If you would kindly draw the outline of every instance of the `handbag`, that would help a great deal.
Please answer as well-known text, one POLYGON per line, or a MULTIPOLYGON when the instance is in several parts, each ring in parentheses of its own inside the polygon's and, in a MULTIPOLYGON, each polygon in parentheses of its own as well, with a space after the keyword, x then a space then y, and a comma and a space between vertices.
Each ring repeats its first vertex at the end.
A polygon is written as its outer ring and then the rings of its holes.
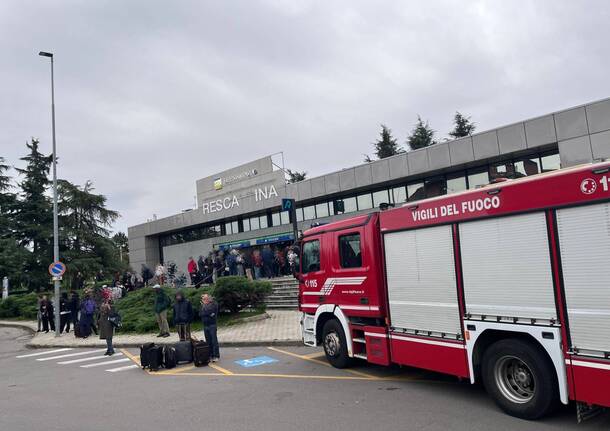
POLYGON ((119 329, 122 327, 122 320, 120 314, 116 312, 113 313, 113 314, 108 317, 108 320, 113 327, 119 329))

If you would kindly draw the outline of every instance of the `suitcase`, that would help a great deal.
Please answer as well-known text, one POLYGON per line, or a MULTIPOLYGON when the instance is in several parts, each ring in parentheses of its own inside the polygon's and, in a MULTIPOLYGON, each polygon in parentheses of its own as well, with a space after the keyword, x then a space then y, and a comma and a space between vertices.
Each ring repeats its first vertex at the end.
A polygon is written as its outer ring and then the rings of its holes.
POLYGON ((185 363, 189 363, 193 361, 193 350, 192 345, 190 341, 180 341, 173 346, 176 352, 176 361, 178 364, 185 363))
POLYGON ((147 343, 140 346, 140 364, 143 369, 148 367, 150 363, 150 349, 156 345, 153 343, 147 343))
POLYGON ((170 346, 165 346, 163 352, 163 364, 166 369, 171 369, 175 367, 176 365, 176 350, 174 347, 170 346))
POLYGON ((148 357, 149 363, 148 368, 152 371, 158 371, 163 365, 163 346, 154 345, 149 349, 149 353, 148 357))
POLYGON ((73 329, 75 338, 82 338, 82 336, 79 323, 77 322, 74 326, 74 328, 73 329))
POLYGON ((193 361, 195 366, 199 367, 208 365, 210 361, 210 352, 209 345, 204 341, 194 341, 192 345, 193 347, 193 361))

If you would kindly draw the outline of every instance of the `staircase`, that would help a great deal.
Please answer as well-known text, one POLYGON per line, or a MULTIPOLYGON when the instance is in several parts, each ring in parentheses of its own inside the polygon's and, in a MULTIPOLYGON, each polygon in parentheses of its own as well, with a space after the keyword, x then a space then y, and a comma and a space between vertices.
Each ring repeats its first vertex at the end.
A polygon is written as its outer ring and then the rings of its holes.
POLYGON ((265 303, 268 309, 298 309, 298 291, 299 285, 298 280, 290 276, 288 277, 282 277, 271 279, 270 281, 272 285, 272 293, 265 298, 265 303))

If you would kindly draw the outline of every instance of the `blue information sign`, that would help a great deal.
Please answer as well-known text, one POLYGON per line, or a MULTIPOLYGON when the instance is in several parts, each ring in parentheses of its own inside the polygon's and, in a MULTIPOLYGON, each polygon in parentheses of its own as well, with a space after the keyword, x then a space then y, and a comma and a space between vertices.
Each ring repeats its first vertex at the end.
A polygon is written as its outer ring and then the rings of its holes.
POLYGON ((284 198, 282 200, 282 211, 289 211, 293 209, 295 204, 295 200, 294 199, 284 198))

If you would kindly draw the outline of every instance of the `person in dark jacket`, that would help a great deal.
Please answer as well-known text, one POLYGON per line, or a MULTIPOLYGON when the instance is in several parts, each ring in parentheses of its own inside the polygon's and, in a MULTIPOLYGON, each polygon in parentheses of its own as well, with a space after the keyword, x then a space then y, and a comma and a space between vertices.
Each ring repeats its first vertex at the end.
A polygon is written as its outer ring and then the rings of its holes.
POLYGON ((114 333, 114 327, 108 318, 113 314, 114 311, 110 297, 104 300, 104 301, 100 307, 100 313, 98 323, 99 331, 99 335, 100 339, 106 340, 107 348, 105 355, 111 356, 115 353, 112 342, 114 333))
POLYGON ((40 304, 39 310, 41 314, 43 329, 44 332, 47 333, 49 332, 49 325, 51 330, 55 331, 54 313, 54 309, 52 301, 48 299, 47 295, 44 295, 40 304))
POLYGON ((182 291, 178 291, 175 296, 175 301, 173 308, 174 323, 179 336, 180 341, 186 341, 191 339, 191 331, 190 327, 193 317, 193 310, 192 305, 188 299, 186 299, 182 291))
POLYGON ((60 334, 64 332, 69 333, 70 331, 70 327, 71 319, 69 307, 69 301, 67 292, 62 292, 60 300, 60 334))
POLYGON ((201 301, 200 316, 202 321, 205 339, 209 346, 210 352, 210 359, 213 363, 219 360, 219 346, 217 338, 217 325, 218 305, 209 294, 203 294, 201 297, 201 301))
POLYGON ((70 313, 69 317, 71 322, 75 328, 78 323, 78 314, 80 307, 80 299, 78 293, 75 291, 71 291, 70 298, 68 304, 68 309, 70 313))
POLYGON ((79 324, 81 337, 86 338, 90 335, 92 330, 92 326, 94 323, 94 316, 96 309, 96 304, 92 296, 90 291, 86 291, 85 295, 85 299, 81 302, 80 307, 80 319, 79 324))
POLYGON ((170 299, 167 295, 163 290, 159 284, 152 286, 156 293, 154 308, 156 318, 159 328, 160 332, 157 337, 170 337, 169 328, 167 318, 167 311, 171 304, 170 299))
POLYGON ((263 267, 263 271, 264 275, 268 278, 272 278, 273 274, 273 270, 274 254, 269 245, 265 245, 262 251, 263 267))

